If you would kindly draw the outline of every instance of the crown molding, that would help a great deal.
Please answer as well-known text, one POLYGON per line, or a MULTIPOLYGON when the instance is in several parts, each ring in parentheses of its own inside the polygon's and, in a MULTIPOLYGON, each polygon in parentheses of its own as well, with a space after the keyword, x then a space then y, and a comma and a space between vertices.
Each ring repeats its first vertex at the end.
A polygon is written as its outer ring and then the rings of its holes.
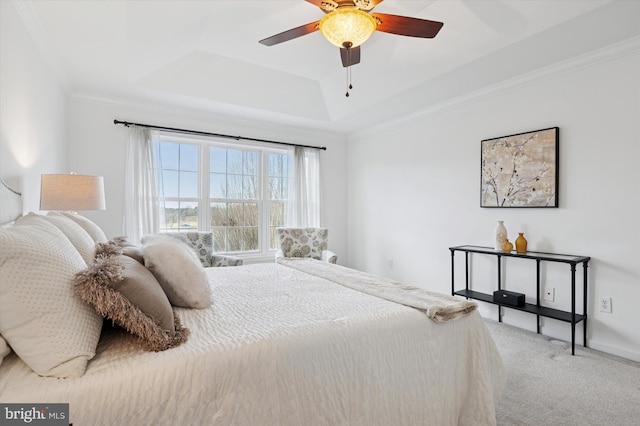
POLYGON ((563 75, 572 72, 632 54, 640 52, 640 35, 620 42, 538 69, 468 93, 425 108, 397 119, 389 120, 372 127, 351 133, 349 138, 372 135, 384 129, 417 120, 449 110, 458 108, 475 101, 493 96, 563 75))

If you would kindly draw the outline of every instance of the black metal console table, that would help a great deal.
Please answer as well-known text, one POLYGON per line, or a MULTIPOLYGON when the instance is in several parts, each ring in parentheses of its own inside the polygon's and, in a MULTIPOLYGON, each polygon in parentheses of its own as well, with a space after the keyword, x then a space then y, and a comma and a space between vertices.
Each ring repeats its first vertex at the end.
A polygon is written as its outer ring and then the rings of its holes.
POLYGON ((540 333, 540 317, 546 317, 571 323, 572 356, 575 354, 575 325, 583 320, 583 343, 586 348, 587 324, 587 270, 590 257, 584 256, 528 251, 522 255, 515 252, 502 252, 489 247, 468 245, 449 247, 451 254, 451 275, 452 295, 456 295, 498 305, 498 320, 502 321, 502 307, 506 307, 535 314, 537 318, 537 333, 540 333), (469 267, 470 253, 497 256, 498 277, 497 290, 502 290, 502 273, 501 262, 503 257, 512 257, 524 259, 532 259, 536 261, 536 304, 526 303, 521 307, 494 302, 493 295, 472 290, 468 287, 470 282, 469 267), (540 305, 541 281, 540 265, 542 261, 556 262, 569 264, 571 269, 571 312, 551 308, 540 305), (465 253, 465 270, 466 274, 464 290, 455 290, 455 255, 457 251, 465 253), (576 279, 576 267, 579 263, 583 265, 583 305, 582 314, 576 314, 576 293, 575 289, 576 279))

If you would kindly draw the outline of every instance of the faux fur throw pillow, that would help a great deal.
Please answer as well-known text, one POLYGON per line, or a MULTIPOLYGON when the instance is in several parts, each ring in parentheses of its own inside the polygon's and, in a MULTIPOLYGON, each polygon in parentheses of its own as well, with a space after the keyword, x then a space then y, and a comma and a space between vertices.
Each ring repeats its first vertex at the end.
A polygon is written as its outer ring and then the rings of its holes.
POLYGON ((105 243, 100 243, 96 244, 96 250, 95 248, 96 255, 104 254, 105 255, 122 254, 131 258, 144 265, 141 248, 138 246, 131 243, 124 237, 116 237, 105 243))
POLYGON ((175 238, 159 235, 143 238, 142 251, 145 265, 157 279, 172 305, 181 307, 203 309, 211 306, 211 298, 210 289, 206 273, 197 255, 188 244, 175 238))
MULTIPOLYGON (((111 320, 139 338, 145 348, 155 351, 162 351, 179 345, 186 341, 189 334, 188 330, 182 326, 177 315, 173 310, 163 290, 153 275, 141 264, 125 255, 113 254, 99 254, 94 263, 85 270, 76 274, 74 282, 75 292, 86 302, 95 308, 100 315, 111 320)), ((98 251, 113 250, 112 246, 105 244, 98 251)))

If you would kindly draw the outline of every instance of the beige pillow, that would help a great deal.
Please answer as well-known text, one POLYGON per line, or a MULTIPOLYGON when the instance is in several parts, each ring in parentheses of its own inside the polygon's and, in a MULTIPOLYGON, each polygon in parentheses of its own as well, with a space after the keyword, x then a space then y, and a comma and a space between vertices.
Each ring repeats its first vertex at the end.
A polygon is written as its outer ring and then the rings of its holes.
POLYGON ((93 222, 87 218, 78 214, 69 212, 58 212, 52 211, 47 214, 53 216, 61 216, 66 217, 72 220, 82 227, 91 237, 95 243, 104 243, 108 240, 105 234, 101 228, 93 222))
POLYGON ((33 371, 42 376, 65 377, 83 376, 88 360, 94 357, 102 325, 102 318, 73 292, 72 283, 75 274, 86 267, 83 259, 64 234, 55 226, 39 216, 33 215, 19 218, 14 226, 0 230, 0 333, 14 351, 33 371))
MULTIPOLYGON (((62 231, 72 244, 79 252, 86 264, 89 264, 93 262, 95 255, 95 243, 91 236, 78 224, 69 218, 61 215, 49 215, 45 216, 43 215, 38 217, 40 217, 56 226, 61 231, 62 231)), ((34 213, 29 213, 29 215, 34 215, 34 213)))
POLYGON ((0 335, 0 365, 2 364, 2 360, 8 355, 11 353, 11 349, 8 345, 6 341, 0 335))
POLYGON ((182 327, 178 317, 173 311, 168 299, 157 280, 143 265, 131 258, 123 255, 99 255, 94 263, 85 270, 77 274, 74 281, 75 291, 83 300, 93 306, 100 315, 113 321, 131 333, 139 337, 145 347, 155 351, 162 351, 179 345, 187 340, 188 330, 182 327))
POLYGON ((181 307, 202 309, 211 306, 211 295, 207 276, 201 263, 193 249, 184 242, 170 237, 159 236, 152 238, 144 238, 142 246, 142 253, 144 260, 144 264, 153 274, 159 282, 172 305, 181 307))

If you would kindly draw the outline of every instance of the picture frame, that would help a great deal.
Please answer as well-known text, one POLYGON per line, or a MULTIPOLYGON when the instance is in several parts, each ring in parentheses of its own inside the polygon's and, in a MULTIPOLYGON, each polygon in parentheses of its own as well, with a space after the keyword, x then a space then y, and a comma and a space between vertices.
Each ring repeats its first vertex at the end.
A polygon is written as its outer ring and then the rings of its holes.
POLYGON ((480 206, 488 208, 558 208, 558 200, 559 140, 559 127, 549 128, 483 140, 481 142, 481 194, 480 206))

